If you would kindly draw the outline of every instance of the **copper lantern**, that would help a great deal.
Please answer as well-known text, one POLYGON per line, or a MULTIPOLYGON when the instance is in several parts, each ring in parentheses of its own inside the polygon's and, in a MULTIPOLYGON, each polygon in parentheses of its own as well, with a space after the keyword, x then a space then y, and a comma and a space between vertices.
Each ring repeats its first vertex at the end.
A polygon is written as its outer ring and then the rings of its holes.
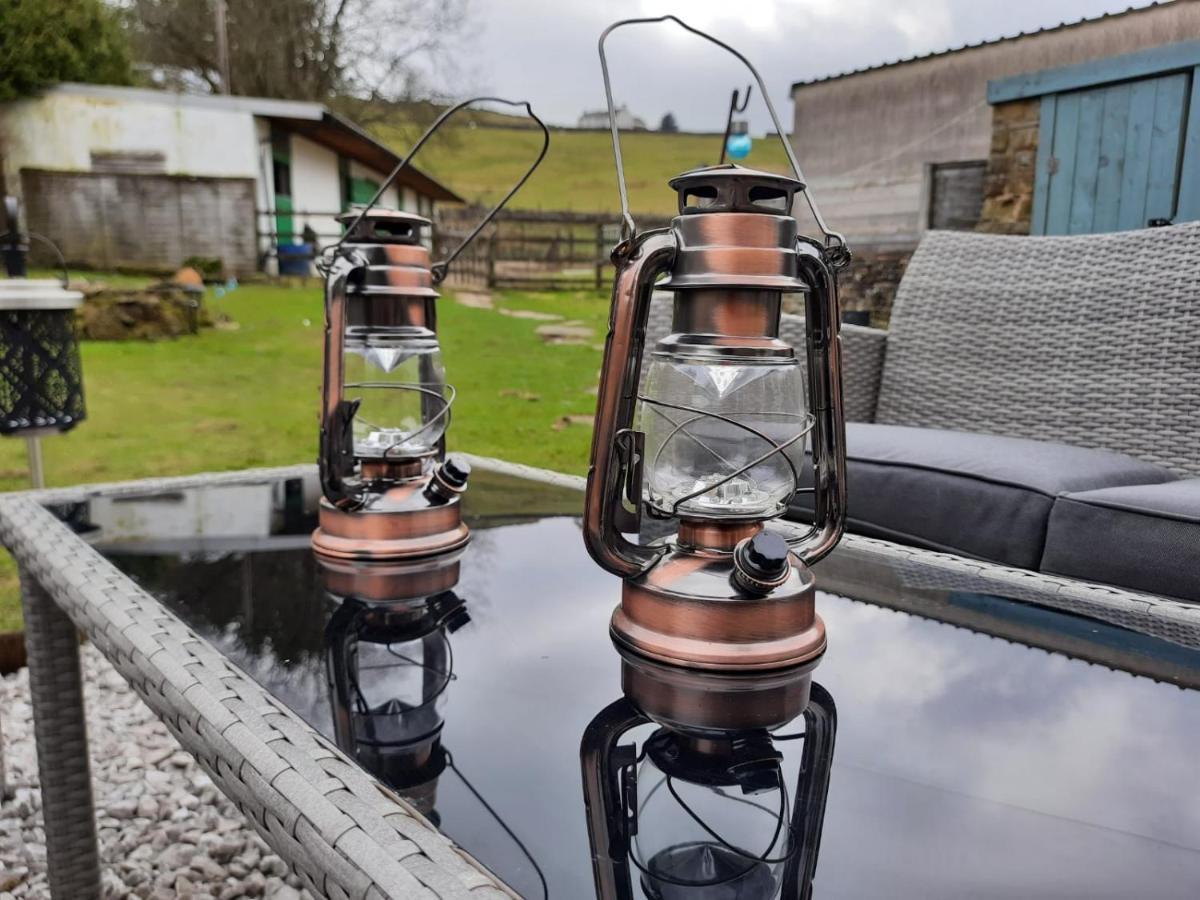
MULTIPOLYGON (((717 670, 766 669, 804 665, 825 650, 824 626, 814 608, 814 579, 808 567, 837 545, 845 516, 844 429, 841 402, 836 271, 850 260, 841 236, 826 229, 785 139, 793 175, 779 175, 725 164, 688 171, 669 182, 678 197, 678 214, 669 228, 638 233, 628 207, 603 41, 621 22, 607 30, 600 44, 623 212, 623 238, 613 252, 616 270, 586 495, 584 540, 597 563, 623 578, 622 602, 612 618, 612 635, 623 646, 661 662, 717 670), (810 530, 787 537, 765 525, 785 512, 799 485, 806 449, 811 451, 816 513, 810 530), (644 376, 639 378, 652 291, 673 293, 672 333, 652 347, 644 376), (806 347, 795 348, 779 337, 783 296, 802 297, 806 313, 806 347), (637 542, 643 514, 677 523, 673 538, 637 542), (792 205, 803 196, 824 236, 819 240, 802 235, 792 205)), ((733 49, 670 16, 636 22, 671 20, 738 56, 754 75, 779 133, 783 133, 759 74, 733 49)))
POLYGON ((324 497, 312 543, 317 553, 331 559, 383 561, 423 557, 457 550, 469 540, 458 504, 469 474, 468 464, 445 456, 445 437, 455 390, 445 380, 437 334, 437 289, 455 258, 520 188, 545 156, 550 134, 527 103, 477 97, 446 110, 391 173, 366 208, 342 216, 345 234, 325 255, 325 352, 319 464, 324 497), (458 109, 482 101, 522 106, 543 132, 541 152, 522 178, 445 259, 433 264, 427 244, 428 218, 372 207, 430 136, 458 109))

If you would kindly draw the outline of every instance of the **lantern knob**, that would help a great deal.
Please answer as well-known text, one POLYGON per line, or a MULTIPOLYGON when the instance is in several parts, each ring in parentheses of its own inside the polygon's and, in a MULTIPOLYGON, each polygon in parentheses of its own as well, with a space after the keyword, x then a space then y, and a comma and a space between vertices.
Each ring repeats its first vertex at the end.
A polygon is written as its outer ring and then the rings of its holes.
POLYGON ((426 489, 427 495, 447 501, 464 492, 471 470, 470 464, 458 457, 450 456, 435 469, 426 489))
POLYGON ((752 537, 739 543, 734 552, 734 570, 732 579, 736 587, 751 595, 764 595, 787 580, 791 569, 788 544, 778 533, 761 531, 752 537))

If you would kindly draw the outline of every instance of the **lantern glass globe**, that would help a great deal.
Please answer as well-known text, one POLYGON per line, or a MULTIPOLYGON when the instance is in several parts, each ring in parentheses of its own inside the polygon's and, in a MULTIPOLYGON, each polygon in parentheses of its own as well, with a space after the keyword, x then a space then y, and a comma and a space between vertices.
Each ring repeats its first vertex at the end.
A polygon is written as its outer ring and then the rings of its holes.
POLYGON ((799 472, 806 442, 803 437, 775 454, 769 451, 792 440, 807 422, 802 371, 796 360, 705 362, 656 353, 648 367, 637 416, 637 429, 645 434, 644 498, 664 515, 705 519, 761 519, 782 515, 795 489, 794 471, 799 472))
POLYGON ((647 758, 639 767, 637 791, 640 802, 632 850, 643 867, 642 884, 647 896, 656 900, 701 900, 705 898, 776 897, 782 881, 784 863, 790 846, 788 797, 777 790, 745 797, 736 785, 705 785, 667 776, 647 758), (736 837, 736 848, 713 836, 736 837), (692 813, 703 821, 707 829, 694 820, 692 813))
POLYGON ((344 357, 344 395, 346 400, 360 400, 353 422, 354 452, 357 457, 367 459, 397 459, 429 455, 435 451, 447 427, 449 416, 445 408, 446 381, 440 351, 435 341, 425 339, 413 340, 385 333, 360 332, 346 337, 344 357))

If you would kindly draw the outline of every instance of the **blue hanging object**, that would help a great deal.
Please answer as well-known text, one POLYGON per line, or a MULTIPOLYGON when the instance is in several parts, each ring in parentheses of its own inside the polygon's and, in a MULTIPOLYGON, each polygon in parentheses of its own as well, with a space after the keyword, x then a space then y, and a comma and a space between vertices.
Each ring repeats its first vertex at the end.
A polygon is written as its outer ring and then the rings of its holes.
POLYGON ((750 152, 752 145, 752 141, 751 136, 747 133, 734 133, 729 136, 726 142, 726 152, 729 158, 736 160, 744 159, 750 152))

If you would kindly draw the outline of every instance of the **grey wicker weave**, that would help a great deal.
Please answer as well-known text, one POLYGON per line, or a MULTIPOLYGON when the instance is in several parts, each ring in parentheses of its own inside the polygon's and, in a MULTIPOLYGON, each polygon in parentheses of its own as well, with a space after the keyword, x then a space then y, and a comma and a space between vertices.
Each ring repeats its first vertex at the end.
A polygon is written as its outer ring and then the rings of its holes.
POLYGON ((1153 462, 1182 475, 1200 475, 1200 221, 1168 227, 1097 235, 1028 237, 934 231, 925 236, 906 269, 893 308, 876 414, 869 421, 1028 437, 1121 452, 1153 462))
MULTIPOLYGON (((329 898, 401 898, 475 900, 516 896, 405 802, 354 763, 127 578, 45 509, 38 501, 78 499, 81 491, 49 491, 0 499, 0 539, 20 564, 25 603, 29 660, 53 896, 59 900, 99 897, 99 882, 75 626, 86 634, 312 892, 329 898)), ((144 482, 128 486, 132 492, 255 479, 252 472, 211 477, 144 482)), ((290 472, 310 475, 309 466, 290 472)))

